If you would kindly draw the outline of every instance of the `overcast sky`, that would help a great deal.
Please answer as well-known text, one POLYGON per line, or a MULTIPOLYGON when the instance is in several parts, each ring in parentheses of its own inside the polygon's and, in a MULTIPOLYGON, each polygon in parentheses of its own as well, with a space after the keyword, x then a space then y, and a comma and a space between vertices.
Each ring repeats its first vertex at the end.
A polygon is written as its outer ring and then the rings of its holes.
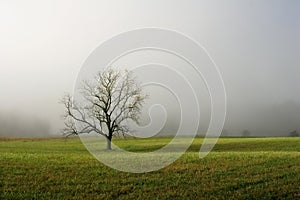
POLYGON ((75 81, 82 64, 91 52, 103 42, 117 34, 134 29, 146 27, 160 27, 179 31, 193 38, 205 47, 218 66, 222 74, 227 92, 228 104, 228 110, 225 128, 236 134, 247 128, 255 135, 271 134, 278 135, 297 129, 300 133, 300 59, 300 0, 234 0, 220 1, 216 0, 200 1, 179 1, 174 0, 166 1, 153 0, 149 1, 112 1, 56 0, 32 1, 0 0, 0 120, 9 115, 18 116, 22 118, 34 118, 50 122, 50 133, 57 133, 62 124, 60 117, 63 111, 63 107, 57 103, 65 92, 72 92, 75 81))

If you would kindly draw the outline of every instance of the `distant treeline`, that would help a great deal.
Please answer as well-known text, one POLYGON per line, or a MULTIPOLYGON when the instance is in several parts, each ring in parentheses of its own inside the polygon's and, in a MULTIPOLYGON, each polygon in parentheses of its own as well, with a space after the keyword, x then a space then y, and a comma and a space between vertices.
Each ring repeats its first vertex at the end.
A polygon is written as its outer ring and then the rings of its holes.
POLYGON ((50 136, 50 125, 47 121, 31 116, 27 116, 15 114, 7 113, 0 113, 0 137, 45 137, 50 136))

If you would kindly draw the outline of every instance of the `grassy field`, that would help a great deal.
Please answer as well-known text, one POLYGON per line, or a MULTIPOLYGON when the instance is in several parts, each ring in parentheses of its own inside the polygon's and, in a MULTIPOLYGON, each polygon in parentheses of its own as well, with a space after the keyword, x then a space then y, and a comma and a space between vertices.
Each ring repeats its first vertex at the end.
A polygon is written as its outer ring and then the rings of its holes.
MULTIPOLYGON (((102 164, 89 154, 79 139, 38 139, 0 140, 0 199, 145 199, 252 199, 300 199, 300 138, 225 138, 221 139, 210 154, 203 159, 198 159, 198 152, 201 145, 202 139, 197 137, 189 150, 179 159, 171 165, 158 171, 141 174, 133 174, 116 171, 102 164)), ((130 139, 116 140, 116 144, 126 149, 134 151, 144 151, 155 149, 167 143, 170 139, 164 138, 158 139, 148 139, 138 140, 130 139), (146 148, 141 144, 147 144, 146 148)))

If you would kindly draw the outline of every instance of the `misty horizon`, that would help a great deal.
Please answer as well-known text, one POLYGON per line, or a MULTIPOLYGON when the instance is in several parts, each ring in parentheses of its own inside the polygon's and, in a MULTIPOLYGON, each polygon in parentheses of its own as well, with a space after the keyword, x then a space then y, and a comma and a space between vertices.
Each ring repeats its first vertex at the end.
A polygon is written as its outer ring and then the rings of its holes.
MULTIPOLYGON (((218 66, 225 85, 227 97, 227 113, 224 127, 223 136, 242 136, 244 131, 248 130, 251 136, 288 136, 294 130, 300 131, 300 63, 299 59, 300 45, 299 1, 242 1, 232 0, 223 2, 215 1, 192 1, 188 4, 178 1, 152 1, 145 4, 138 1, 131 5, 120 1, 109 4, 101 1, 94 1, 87 3, 83 1, 69 2, 4 1, 0 10, 1 31, 0 36, 1 45, 0 50, 0 137, 53 137, 62 136, 60 130, 64 125, 62 117, 65 108, 59 102, 65 93, 73 94, 74 86, 82 65, 93 50, 106 40, 118 34, 135 29, 146 27, 159 27, 177 31, 185 34, 204 46, 218 66), (188 17, 182 13, 189 13, 188 17)), ((158 135, 174 134, 179 123, 179 114, 175 100, 153 88, 151 99, 166 105, 168 116, 167 122, 158 135)), ((198 135, 205 134, 210 117, 209 95, 202 80, 190 79, 197 84, 202 112, 198 135)), ((167 60, 178 67, 185 68, 184 64, 165 55, 160 55, 150 52, 145 52, 117 62, 115 66, 134 66, 144 59, 154 58, 167 60), (138 61, 133 59, 139 57, 138 61)), ((143 113, 142 124, 148 124, 147 113, 143 113)), ((142 79, 152 74, 141 74, 137 76, 142 79)), ((164 72, 161 77, 169 77, 164 72)))

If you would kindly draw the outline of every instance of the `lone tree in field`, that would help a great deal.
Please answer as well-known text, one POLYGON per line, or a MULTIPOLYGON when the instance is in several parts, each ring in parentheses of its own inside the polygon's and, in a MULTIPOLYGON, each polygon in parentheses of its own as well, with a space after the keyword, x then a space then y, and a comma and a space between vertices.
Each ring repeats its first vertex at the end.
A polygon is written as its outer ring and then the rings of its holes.
POLYGON ((123 72, 110 68, 98 73, 92 82, 87 81, 83 82, 81 92, 84 101, 84 105, 80 105, 76 102, 73 101, 71 95, 66 95, 62 100, 66 110, 64 117, 65 119, 65 127, 63 130, 63 134, 67 136, 93 132, 101 135, 105 137, 107 141, 107 149, 111 151, 111 143, 113 136, 122 134, 123 136, 129 132, 129 128, 126 124, 126 121, 130 120, 138 123, 142 106, 146 97, 142 92, 141 88, 137 83, 131 72, 127 71, 123 72))

